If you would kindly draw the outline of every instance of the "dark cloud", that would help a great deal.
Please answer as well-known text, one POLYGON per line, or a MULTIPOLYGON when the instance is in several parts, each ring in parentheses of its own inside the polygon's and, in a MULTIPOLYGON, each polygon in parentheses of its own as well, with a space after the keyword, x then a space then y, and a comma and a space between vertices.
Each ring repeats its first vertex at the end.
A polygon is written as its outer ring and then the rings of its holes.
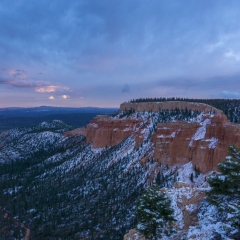
POLYGON ((8 85, 11 86, 15 87, 32 88, 37 87, 38 84, 33 83, 29 82, 12 79, 0 78, 0 84, 8 85))
POLYGON ((11 74, 12 76, 18 78, 22 78, 23 76, 23 79, 26 75, 26 72, 24 70, 18 69, 16 70, 14 70, 11 74))
POLYGON ((122 93, 130 92, 130 88, 128 84, 125 84, 122 88, 122 93))
MULTIPOLYGON (((192 1, 185 1, 183 4, 178 1, 165 2, 153 1, 139 1, 135 0, 131 1, 124 0, 120 2, 111 0, 101 1, 73 1, 69 2, 63 1, 47 1, 43 0, 38 2, 28 1, 20 1, 18 4, 14 3, 2 3, 2 8, 0 8, 1 23, 0 28, 2 37, 0 39, 4 50, 5 55, 15 55, 21 53, 23 57, 37 61, 46 61, 50 58, 55 59, 61 55, 68 58, 83 61, 86 57, 89 58, 101 59, 104 55, 112 59, 119 53, 123 58, 132 54, 137 56, 152 55, 153 61, 157 60, 155 54, 166 54, 163 52, 173 49, 181 52, 185 49, 194 48, 201 44, 212 40, 216 41, 217 37, 220 33, 219 25, 221 24, 225 31, 224 16, 218 15, 219 11, 213 11, 219 9, 224 12, 221 1, 217 3, 211 2, 204 2, 192 3, 192 1), (213 25, 211 23, 212 19, 217 19, 217 24, 213 25)), ((228 22, 232 23, 232 28, 240 26, 228 18, 228 22)), ((174 53, 178 56, 178 51, 174 53)))
POLYGON ((123 87, 118 84, 123 78, 131 87, 131 93, 135 96, 146 95, 150 97, 159 92, 166 95, 194 93, 200 95, 210 95, 210 91, 217 96, 223 91, 235 92, 230 88, 238 86, 238 78, 231 78, 231 76, 237 76, 240 71, 239 65, 240 59, 239 28, 240 2, 231 0, 227 2, 223 0, 215 1, 210 0, 196 1, 188 0, 184 1, 174 0, 168 1, 148 0, 112 0, 98 1, 94 0, 52 1, 13 0, 13 1, 0 1, 0 65, 3 73, 11 69, 18 69, 9 76, 3 74, 0 83, 5 85, 23 88, 39 89, 48 86, 68 86, 78 92, 93 88, 94 95, 89 94, 89 98, 93 97, 98 105, 97 98, 110 97, 119 93, 119 88, 124 92, 128 92, 130 87, 123 87), (110 84, 112 89, 111 94, 102 96, 102 93, 108 93, 110 84), (96 88, 100 85, 104 86, 100 93, 96 88), (137 94, 134 89, 139 89, 137 94))
POLYGON ((229 75, 212 77, 198 78, 194 77, 186 78, 178 77, 180 78, 166 78, 168 79, 155 80, 148 84, 150 88, 151 87, 162 87, 175 89, 182 90, 188 90, 194 92, 199 91, 203 92, 207 90, 215 91, 219 91, 223 89, 234 89, 238 88, 240 79, 240 73, 229 75))

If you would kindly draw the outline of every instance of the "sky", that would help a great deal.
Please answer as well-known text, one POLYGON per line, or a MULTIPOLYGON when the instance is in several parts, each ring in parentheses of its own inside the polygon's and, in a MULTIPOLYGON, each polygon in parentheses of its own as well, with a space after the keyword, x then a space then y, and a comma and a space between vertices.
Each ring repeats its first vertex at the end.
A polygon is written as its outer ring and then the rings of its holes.
POLYGON ((0 0, 0 107, 27 107, 44 106, 85 107, 89 106, 102 107, 118 107, 122 102, 141 97, 178 97, 201 98, 240 98, 240 0, 222 0, 70 0, 0 0))

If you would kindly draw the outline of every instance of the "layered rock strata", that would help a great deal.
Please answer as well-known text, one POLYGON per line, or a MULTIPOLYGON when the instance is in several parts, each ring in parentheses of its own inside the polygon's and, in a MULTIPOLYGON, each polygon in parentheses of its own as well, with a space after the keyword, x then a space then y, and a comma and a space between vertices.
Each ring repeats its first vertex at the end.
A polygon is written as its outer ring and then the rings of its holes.
MULTIPOLYGON (((213 170, 217 170, 217 164, 225 159, 230 144, 238 145, 240 142, 240 124, 229 123, 226 116, 222 111, 205 104, 182 102, 165 102, 163 103, 125 103, 121 104, 120 110, 126 109, 128 110, 133 109, 138 112, 145 111, 159 111, 159 109, 189 109, 205 113, 201 121, 197 122, 182 122, 178 121, 176 122, 158 123, 155 132, 151 134, 150 140, 154 145, 154 160, 165 165, 172 166, 179 164, 184 164, 190 161, 203 173, 213 170)), ((93 148, 102 148, 116 145, 126 138, 132 136, 136 142, 136 146, 141 145, 144 139, 144 133, 149 132, 148 125, 151 120, 132 118, 134 117, 124 118, 112 118, 108 116, 97 116, 83 129, 76 130, 68 134, 85 135, 87 143, 92 143, 93 148)))
POLYGON ((88 125, 86 129, 86 138, 87 143, 93 142, 92 143, 94 148, 102 148, 116 145, 126 138, 132 135, 134 136, 135 140, 138 144, 142 142, 142 135, 140 131, 140 126, 143 121, 142 120, 130 119, 113 119, 109 117, 103 117, 97 116, 96 118, 91 121, 88 125))
POLYGON ((155 146, 154 157, 155 161, 159 162, 165 165, 172 166, 189 162, 190 161, 203 173, 213 170, 217 170, 217 164, 225 159, 228 151, 228 147, 230 144, 237 145, 240 143, 240 124, 219 124, 211 123, 211 119, 205 119, 205 121, 201 123, 173 122, 158 124, 156 133, 152 137, 151 139, 155 146))

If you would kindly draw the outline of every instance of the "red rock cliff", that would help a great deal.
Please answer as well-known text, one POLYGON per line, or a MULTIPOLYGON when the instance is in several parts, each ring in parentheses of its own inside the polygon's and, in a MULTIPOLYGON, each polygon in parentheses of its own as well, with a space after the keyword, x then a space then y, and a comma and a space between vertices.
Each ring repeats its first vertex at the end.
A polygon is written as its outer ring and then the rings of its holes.
POLYGON ((205 173, 211 170, 217 170, 217 165, 219 162, 224 160, 228 150, 228 146, 231 144, 240 144, 240 124, 213 124, 206 119, 202 126, 198 123, 192 123, 180 122, 159 124, 156 132, 151 139, 154 143, 155 149, 154 155, 155 161, 161 162, 163 164, 171 166, 178 164, 186 163, 192 161, 195 166, 203 173, 205 173))
POLYGON ((126 138, 132 135, 135 137, 136 142, 141 142, 141 132, 139 131, 140 125, 142 122, 141 120, 129 119, 113 119, 109 117, 103 116, 105 117, 98 116, 97 117, 93 119, 87 127, 86 135, 87 143, 93 142, 92 143, 94 148, 102 148, 116 145, 126 138))
MULTIPOLYGON (((195 122, 191 123, 185 122, 178 122, 158 123, 156 132, 152 134, 150 141, 154 144, 154 160, 166 165, 172 166, 176 164, 182 164, 191 161, 201 172, 205 173, 212 170, 216 170, 219 162, 224 160, 227 153, 228 145, 233 144, 240 144, 240 125, 229 123, 226 116, 222 111, 205 104, 200 104, 181 102, 166 102, 164 103, 136 103, 132 104, 126 103, 121 104, 121 109, 134 109, 137 111, 159 111, 159 109, 176 109, 174 108, 198 110, 205 113, 214 112, 214 115, 206 115, 204 119, 200 122, 195 122)), ((103 148, 107 146, 111 146, 116 145, 126 138, 132 135, 138 147, 143 141, 147 127, 146 120, 139 120, 131 118, 121 119, 111 118, 107 116, 98 116, 90 122, 85 130, 80 132, 86 136, 87 143, 92 143, 94 148, 103 148)))

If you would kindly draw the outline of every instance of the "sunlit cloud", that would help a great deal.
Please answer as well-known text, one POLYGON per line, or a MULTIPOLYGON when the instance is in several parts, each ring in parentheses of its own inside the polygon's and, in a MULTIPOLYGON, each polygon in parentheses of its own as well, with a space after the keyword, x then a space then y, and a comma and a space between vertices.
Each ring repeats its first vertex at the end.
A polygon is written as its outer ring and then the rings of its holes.
POLYGON ((35 92, 42 93, 48 93, 55 92, 68 91, 71 89, 70 88, 63 85, 57 84, 52 84, 51 82, 43 81, 40 80, 36 81, 30 78, 24 70, 20 69, 12 70, 14 69, 9 69, 5 70, 5 69, 1 71, 0 78, 0 84, 8 85, 12 87, 19 88, 28 88, 35 92))
POLYGON ((0 84, 6 85, 17 88, 27 88, 31 89, 35 92, 42 93, 49 93, 54 92, 69 91, 70 89, 69 87, 58 85, 54 85, 50 83, 46 82, 36 82, 32 80, 24 79, 17 79, 13 78, 11 79, 3 77, 0 76, 0 84))
POLYGON ((61 97, 64 99, 68 99, 70 97, 67 95, 62 95, 61 97))
POLYGON ((55 99, 54 96, 50 96, 49 99, 50 100, 54 100, 55 99))
POLYGON ((0 77, 0 84, 4 84, 9 85, 13 87, 24 88, 31 88, 36 92, 43 93, 47 93, 59 91, 66 91, 70 90, 70 88, 65 86, 55 85, 51 85, 45 82, 36 82, 28 80, 23 80, 1 79, 0 77))
POLYGON ((67 90, 69 90, 69 88, 64 86, 50 85, 49 86, 45 86, 37 87, 35 88, 35 92, 47 93, 52 92, 67 90))

